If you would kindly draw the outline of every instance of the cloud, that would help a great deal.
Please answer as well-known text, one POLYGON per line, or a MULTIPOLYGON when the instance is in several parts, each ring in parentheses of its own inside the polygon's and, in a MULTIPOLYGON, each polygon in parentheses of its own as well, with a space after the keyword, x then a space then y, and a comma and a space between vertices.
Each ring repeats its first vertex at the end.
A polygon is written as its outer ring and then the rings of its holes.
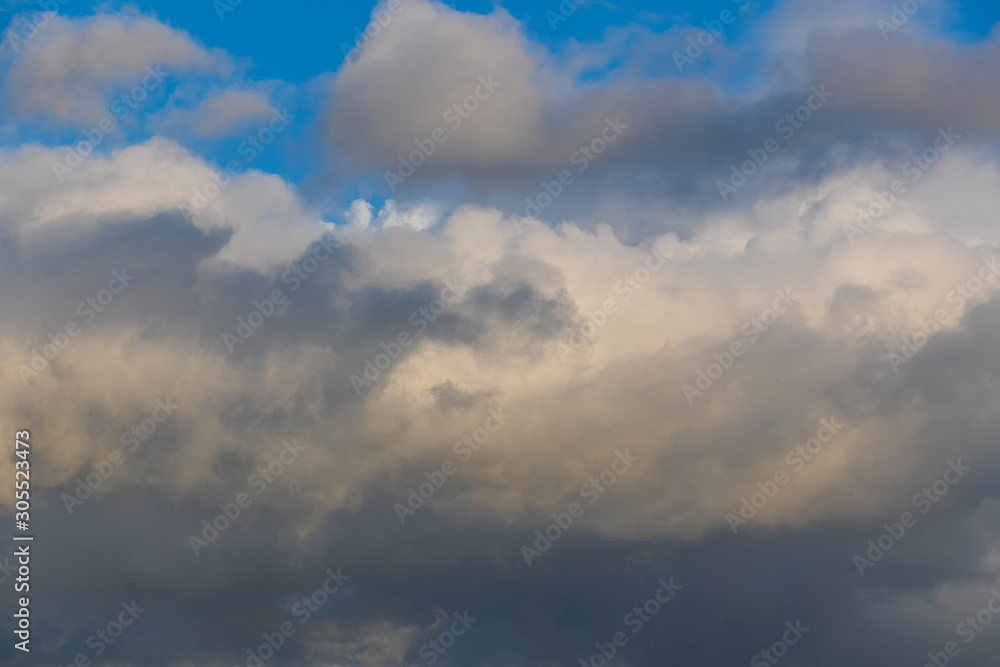
POLYGON ((0 74, 7 112, 22 119, 40 116, 79 126, 96 124, 108 114, 109 99, 115 92, 123 92, 141 84, 147 67, 162 66, 171 77, 183 73, 198 73, 202 75, 226 75, 233 70, 233 61, 220 50, 209 50, 199 45, 185 32, 171 28, 152 18, 129 12, 113 14, 100 14, 78 19, 55 15, 31 39, 25 40, 9 30, 4 36, 4 57, 0 64, 0 74), (5 46, 16 40, 21 40, 16 51, 5 46))
POLYGON ((997 104, 996 89, 988 84, 1000 69, 1000 43, 995 32, 981 41, 971 44, 959 44, 937 40, 917 41, 909 32, 895 36, 887 43, 874 27, 845 34, 816 31, 805 52, 811 76, 838 91, 835 107, 846 112, 853 118, 864 119, 873 125, 929 133, 940 126, 953 125, 994 142, 1000 132, 995 116, 986 111, 997 104), (963 73, 961 77, 954 77, 956 70, 963 73))
MULTIPOLYGON (((313 377, 297 400, 321 442, 327 420, 339 419, 339 431, 369 444, 355 453, 353 466, 333 474, 316 458, 305 477, 324 481, 313 511, 333 511, 367 493, 387 455, 428 463, 448 454, 435 425, 445 395, 451 411, 465 404, 444 443, 477 426, 477 402, 455 397, 477 395, 517 416, 503 433, 506 441, 463 473, 463 480, 435 503, 439 511, 531 526, 603 465, 616 448, 631 447, 647 461, 590 522, 587 530, 619 536, 690 537, 725 525, 724 515, 781 463, 786 452, 813 435, 821 418, 835 416, 848 424, 828 459, 808 471, 815 481, 788 489, 786 503, 757 520, 759 525, 879 520, 886 499, 951 456, 975 456, 978 448, 927 456, 894 487, 885 486, 881 473, 929 418, 901 399, 900 392, 923 391, 912 379, 939 354, 956 354, 970 324, 998 285, 989 282, 960 308, 946 298, 953 285, 963 283, 1000 244, 981 227, 942 229, 934 197, 902 202, 853 244, 843 230, 874 197, 865 169, 769 202, 739 218, 706 219, 690 242, 667 233, 636 247, 624 246, 605 225, 590 233, 568 222, 555 230, 531 221, 521 231, 497 212, 474 207, 458 209, 435 229, 385 226, 337 233, 351 251, 326 265, 295 294, 279 276, 307 255, 317 232, 287 186, 264 187, 275 178, 251 173, 231 186, 235 197, 271 197, 243 208, 225 198, 216 204, 243 224, 231 228, 202 215, 190 229, 176 211, 181 199, 165 191, 122 186, 124 173, 144 182, 170 182, 177 193, 209 170, 166 141, 131 148, 88 169, 101 169, 103 186, 134 194, 107 208, 99 188, 88 186, 87 208, 71 191, 91 178, 86 168, 47 199, 22 204, 25 210, 45 211, 12 232, 19 252, 48 255, 67 243, 125 244, 130 229, 170 224, 171 234, 200 250, 183 264, 185 274, 161 276, 172 288, 157 288, 186 307, 147 294, 136 319, 123 307, 102 329, 118 321, 142 322, 181 355, 186 334, 199 329, 198 350, 248 386, 285 385, 279 377, 313 377), (275 288, 288 292, 290 304, 244 344, 259 362, 230 360, 220 337, 275 288), (951 316, 918 359, 896 371, 886 356, 943 307, 951 316), (405 330, 417 340, 359 397, 349 378, 405 330), (709 392, 696 374, 736 339, 749 349, 709 392), (791 290, 796 304, 772 328, 753 322, 775 299, 775 290, 791 290), (267 207, 293 213, 300 222, 298 236, 289 238, 267 207), (457 298, 442 314, 430 307, 446 284, 456 285, 457 298), (244 274, 205 272, 215 258, 235 263, 244 274), (165 177, 149 178, 136 171, 136 161, 158 165, 165 177), (496 466, 520 460, 519 473, 496 478, 496 466), (831 506, 828 497, 854 489, 852 500, 831 506), (681 387, 697 385, 705 394, 690 402, 681 387), (696 481, 710 473, 729 493, 696 481), (390 443, 375 423, 401 429, 390 443), (543 470, 555 480, 533 492, 543 470), (765 425, 746 432, 742 425, 762 420, 765 425), (871 415, 862 398, 879 406, 871 415), (615 431, 613 443, 598 434, 615 431)), ((950 155, 921 186, 931 189, 970 168, 972 153, 950 155)), ((76 363, 93 363, 98 348, 124 355, 130 344, 94 341, 95 352, 66 354, 57 364, 67 372, 76 363)), ((937 405, 934 412, 982 410, 981 386, 953 390, 964 402, 937 405)), ((223 433, 227 409, 198 398, 200 417, 223 433)), ((238 385, 205 378, 202 390, 240 400, 238 385)), ((149 265, 154 248, 142 248, 107 264, 149 265)), ((207 474, 201 455, 176 480, 207 474)), ((106 368, 136 364, 121 356, 99 362, 106 368)), ((114 334, 122 342, 135 336, 134 326, 114 334)), ((29 161, 44 170, 45 155, 29 161)))
MULTIPOLYGON (((613 660, 626 664, 745 665, 797 621, 810 628, 787 664, 914 665, 944 644, 999 584, 997 414, 1000 169, 991 114, 996 40, 959 44, 920 30, 883 39, 858 3, 817 10, 798 2, 781 5, 747 39, 772 36, 752 79, 650 76, 641 59, 666 52, 684 31, 628 29, 601 38, 636 59, 619 68, 583 43, 560 55, 534 43, 506 10, 477 15, 422 0, 410 0, 356 58, 317 82, 324 90, 316 123, 303 123, 292 149, 322 145, 324 165, 246 160, 223 176, 227 153, 199 154, 189 140, 226 138, 296 89, 234 78, 232 59, 155 20, 128 12, 53 21, 3 66, 12 122, 0 130, 11 146, 0 151, 0 299, 9 314, 0 323, 0 420, 32 431, 32 498, 38 529, 36 621, 38 653, 68 665, 127 600, 146 609, 107 658, 125 665, 238 664, 286 622, 295 629, 273 660, 304 665, 425 664, 457 612, 477 618, 437 659, 441 665, 577 665, 624 631, 629 640, 613 660), (105 109, 102 100, 152 62, 168 63, 185 77, 148 120, 162 134, 74 157, 80 146, 24 142, 24 124, 62 123, 68 132, 105 109), (364 179, 381 180, 490 75, 502 82, 388 198, 364 179), (823 84, 835 93, 724 201, 716 184, 755 156, 781 121, 823 84), (570 156, 620 113, 626 132, 580 172, 570 156), (856 560, 909 510, 918 520, 859 577, 856 560), (331 165, 353 179, 341 211, 316 169, 331 165), (351 578, 301 620, 303 605, 338 567, 351 578), (683 588, 654 615, 646 605, 667 578, 683 588), (165 398, 179 407, 150 434, 143 426, 165 398), (119 464, 106 464, 137 430, 148 437, 119 464), (302 445, 301 458, 270 470, 288 441, 302 445), (118 292, 109 280, 121 270, 135 276, 118 292), (958 461, 969 470, 938 492, 958 461), (522 215, 541 192, 553 203, 522 215), (574 180, 554 191, 564 168, 574 180)), ((988 664, 997 640, 988 632, 961 650, 967 664, 988 664)), ((733 41, 734 60, 752 45, 733 41)), ((12 478, 16 458, 0 462, 12 478)))
POLYGON ((47 149, 32 145, 0 156, 0 173, 5 173, 6 183, 17 184, 8 197, 0 200, 0 217, 6 232, 18 236, 23 244, 46 244, 52 237, 75 238, 103 227, 124 224, 166 213, 185 212, 200 229, 232 229, 233 234, 215 263, 266 270, 295 257, 328 226, 316 213, 304 208, 297 198, 293 187, 279 178, 251 168, 233 177, 211 166, 170 140, 155 138, 145 143, 129 146, 106 155, 85 158, 67 174, 53 168, 56 163, 66 166, 71 158, 69 149, 47 149), (203 194, 206 190, 219 193, 212 201, 203 194), (217 186, 224 179, 227 185, 217 186))
POLYGON ((153 120, 154 127, 161 133, 211 139, 237 135, 241 131, 266 122, 273 112, 270 86, 263 86, 247 89, 228 89, 218 90, 203 96, 190 108, 173 107, 160 112, 153 120))
MULTIPOLYGON (((714 209, 744 206, 757 197, 785 193, 804 180, 816 182, 839 171, 882 160, 906 160, 906 153, 920 150, 944 127, 991 141, 994 134, 991 92, 998 67, 995 34, 970 44, 931 39, 913 25, 886 41, 875 24, 882 16, 854 3, 827 10, 829 22, 801 3, 787 3, 772 11, 746 39, 731 46, 741 59, 751 59, 761 72, 750 83, 729 86, 725 75, 718 80, 623 68, 594 74, 593 47, 583 45, 567 59, 553 55, 526 38, 523 27, 500 9, 485 17, 423 0, 415 0, 375 37, 356 61, 347 63, 331 77, 323 124, 330 162, 341 173, 368 173, 367 188, 395 198, 475 199, 522 215, 531 199, 568 169, 573 181, 541 216, 551 222, 572 219, 590 227, 611 217, 618 235, 632 235, 619 220, 628 216, 643 226, 643 235, 667 231, 689 234, 692 220, 714 209), (780 146, 738 197, 719 198, 719 184, 770 137, 780 146), (454 130, 443 118, 449 107, 475 91, 477 78, 488 72, 504 83, 454 130), (582 169, 583 150, 599 139, 607 119, 620 118, 627 130, 582 169), (805 124, 778 125, 811 98, 815 86, 830 94, 805 124), (442 185, 457 182, 466 186, 457 196, 442 185), (437 127, 447 137, 437 144, 429 138, 437 127), (775 48, 762 54, 755 46, 762 40, 775 48), (939 91, 929 103, 925 91, 939 91)), ((628 39, 630 60, 683 48, 683 34, 639 32, 628 39)), ((598 46, 623 49, 611 32, 598 46)))

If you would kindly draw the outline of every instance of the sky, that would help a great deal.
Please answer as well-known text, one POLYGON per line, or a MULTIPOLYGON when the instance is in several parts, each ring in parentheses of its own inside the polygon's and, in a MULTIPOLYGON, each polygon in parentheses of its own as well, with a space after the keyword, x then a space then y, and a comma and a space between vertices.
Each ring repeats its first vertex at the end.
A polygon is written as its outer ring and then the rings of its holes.
POLYGON ((0 415, 11 450, 0 462, 11 484, 31 472, 26 509, 0 493, 0 574, 6 619, 0 664, 129 667, 536 667, 1000 665, 1000 356, 1000 227, 1000 4, 948 1, 504 2, 409 0, 281 5, 250 0, 111 2, 0 0, 0 415))

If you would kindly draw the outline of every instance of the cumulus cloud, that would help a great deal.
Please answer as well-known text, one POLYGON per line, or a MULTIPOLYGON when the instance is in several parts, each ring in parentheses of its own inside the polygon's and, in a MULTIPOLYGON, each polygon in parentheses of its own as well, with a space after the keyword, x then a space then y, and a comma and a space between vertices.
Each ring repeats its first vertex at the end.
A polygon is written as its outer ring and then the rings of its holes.
MULTIPOLYGON (((666 211, 741 206, 764 192, 792 188, 803 179, 819 179, 855 165, 886 158, 903 159, 948 126, 993 141, 991 79, 997 68, 995 34, 970 44, 928 38, 918 27, 939 14, 928 8, 887 41, 877 27, 884 14, 853 3, 825 9, 831 20, 822 19, 807 3, 784 3, 745 40, 732 46, 744 59, 759 59, 758 42, 775 46, 761 65, 766 74, 752 86, 727 86, 698 76, 649 78, 642 71, 626 70, 605 80, 588 74, 586 50, 564 62, 527 40, 522 26, 499 9, 486 18, 422 0, 415 0, 375 37, 358 58, 331 76, 324 123, 330 159, 338 168, 371 173, 370 186, 390 196, 434 196, 448 178, 466 184, 477 197, 517 213, 564 169, 572 173, 571 197, 557 197, 541 217, 552 222, 573 218, 590 226, 628 209, 628 217, 640 218, 646 231, 689 231, 691 222, 678 215, 673 227, 663 228, 666 211), (778 151, 746 187, 747 196, 720 199, 717 185, 770 137, 778 142, 778 151), (444 118, 450 107, 475 92, 478 75, 492 72, 503 84, 454 130, 444 118), (597 155, 593 149, 607 118, 620 118, 626 129, 618 141, 597 155), (782 121, 808 101, 814 87, 823 87, 825 101, 805 123, 782 121), (436 128, 447 137, 440 144, 427 143, 436 128), (928 103, 925 91, 938 91, 928 103)), ((683 51, 684 36, 667 33, 633 35, 637 53, 657 52, 667 59, 674 50, 683 51)), ((616 221, 617 234, 632 234, 616 221)), ((610 36, 600 46, 614 45, 610 36)))
MULTIPOLYGON (((225 244, 177 216, 148 219, 142 238, 158 225, 185 261, 156 265, 157 247, 136 245, 128 228, 96 229, 75 240, 56 235, 47 245, 101 243, 106 255, 64 271, 98 280, 111 256, 140 268, 134 286, 25 389, 14 366, 5 371, 8 413, 37 424, 35 438, 62 443, 37 461, 52 505, 115 446, 118 432, 146 416, 156 396, 169 395, 181 406, 166 429, 131 461, 129 474, 109 480, 71 520, 86 522, 158 496, 153 542, 180 558, 192 558, 186 539, 210 509, 244 488, 248 473, 273 458, 283 438, 308 443, 304 467, 292 470, 242 525, 213 548, 221 555, 243 551, 281 524, 319 540, 364 529, 350 549, 300 546, 316 573, 335 559, 356 568, 359 587, 386 585, 368 560, 405 528, 438 536, 404 571, 410 586, 430 575, 429 563, 474 557, 474 543, 448 536, 454 528, 491 527, 490 548, 503 570, 524 566, 519 549, 624 449, 640 460, 610 488, 545 572, 600 544, 673 553, 669 566, 646 563, 639 571, 682 570, 691 582, 727 566, 721 560, 698 566, 693 553, 710 554, 729 531, 726 517, 779 468, 792 473, 785 454, 815 435, 823 418, 844 424, 840 432, 745 529, 781 531, 763 550, 802 553, 801 531, 849 530, 836 549, 854 549, 955 458, 971 464, 978 475, 932 516, 931 530, 948 511, 978 522, 990 505, 992 462, 991 386, 997 372, 983 355, 996 341, 992 282, 959 310, 945 295, 996 251, 996 243, 957 239, 934 218, 910 228, 888 220, 852 245, 840 225, 854 220, 843 212, 868 201, 868 174, 858 173, 853 196, 842 180, 771 203, 771 225, 745 237, 737 220, 710 224, 690 242, 666 234, 636 248, 622 245, 607 226, 590 233, 569 223, 555 230, 534 221, 520 228, 497 212, 469 207, 455 212, 435 231, 391 227, 342 237, 350 251, 337 256, 244 344, 255 349, 230 356, 220 338, 258 297, 284 285, 277 278, 234 281, 196 271, 201 261, 225 244), (460 461, 452 445, 482 425, 491 408, 510 419, 407 526, 399 527, 392 507, 446 459, 460 461), (885 355, 943 306, 952 317, 914 359, 895 372, 885 355), (359 397, 348 378, 406 330, 416 341, 359 397), (681 390, 735 340, 747 350, 692 406, 681 390), (791 290, 796 304, 766 331, 743 326, 774 303, 774 289, 791 290), (448 281, 458 285, 459 298, 421 332, 408 315, 430 307, 448 281), (35 418, 42 405, 62 404, 60 417, 35 418), (814 219, 804 232, 803 211, 814 219)), ((427 609, 397 613, 376 605, 352 626, 325 627, 312 656, 349 656, 363 664, 416 650, 435 633, 392 628, 427 624, 427 609)), ((72 305, 88 291, 83 285, 62 310, 34 331, 8 331, 8 355, 25 364, 50 327, 74 316, 72 305)), ((387 598, 468 607, 473 601, 397 591, 387 598)), ((942 569, 937 577, 987 576, 986 561, 942 569)), ((500 592, 476 588, 474 601, 500 614, 500 592)), ((633 584, 613 594, 618 607, 649 594, 633 584)), ((291 588, 313 587, 304 571, 284 583, 291 588)), ((752 624, 731 629, 735 640, 765 629, 752 624)), ((486 628, 475 647, 497 642, 497 628, 486 628)), ((817 568, 849 568, 851 552, 817 568)), ((672 622, 671 638, 687 625, 680 612, 672 622)), ((30 256, 41 251, 26 242, 18 250, 30 256)), ((212 568, 203 575, 224 591, 212 568)), ((518 579, 521 600, 534 598, 518 579)), ((190 632, 167 624, 156 632, 190 632)), ((838 635, 827 626, 823 646, 838 635)), ((268 627, 269 613, 251 620, 268 627)), ((986 559, 989 541, 974 550, 986 559)), ((149 591, 162 606, 174 603, 149 591)))
MULTIPOLYGON (((881 437, 880 458, 886 466, 898 454, 880 433, 890 412, 897 432, 911 419, 915 430, 925 417, 888 398, 875 415, 849 414, 861 407, 851 387, 895 392, 923 365, 908 362, 897 372, 887 355, 942 307, 951 315, 923 357, 959 343, 970 318, 1000 283, 988 282, 959 308, 947 295, 994 255, 999 240, 980 229, 941 229, 933 200, 902 203, 861 237, 850 240, 843 229, 873 197, 869 173, 859 171, 851 182, 844 178, 758 205, 767 222, 749 214, 740 219, 708 220, 690 242, 668 233, 635 247, 623 245, 606 225, 590 233, 570 223, 554 229, 533 221, 516 223, 489 209, 459 208, 433 233, 420 226, 393 226, 338 233, 353 253, 323 271, 323 287, 303 294, 249 342, 259 359, 310 358, 316 383, 315 409, 334 412, 363 404, 367 417, 356 424, 362 440, 366 422, 407 425, 392 445, 411 459, 423 450, 442 452, 433 424, 443 388, 460 386, 465 395, 487 397, 519 416, 504 434, 510 441, 464 473, 466 493, 454 496, 455 507, 509 518, 558 504, 612 450, 604 439, 586 435, 616 425, 615 444, 644 452, 648 463, 608 505, 636 502, 668 476, 670 482, 629 521, 590 525, 622 535, 700 531, 718 526, 727 507, 796 444, 808 438, 821 416, 837 415, 848 422, 839 452, 810 472, 833 466, 826 484, 800 485, 789 518, 815 521, 880 511, 881 502, 869 502, 864 477, 873 473, 872 453, 849 453, 881 437), (359 398, 348 378, 400 331, 410 331, 419 340, 359 398), (732 339, 749 348, 717 388, 691 401, 683 391, 732 339), (734 455, 728 429, 774 409, 783 431, 743 434, 753 465, 734 455), (794 304, 770 332, 765 324, 744 325, 769 307, 777 289, 792 294, 794 304), (496 487, 486 460, 533 462, 496 487), (443 285, 452 283, 460 296, 438 319, 425 311, 443 285), (733 497, 701 484, 687 467, 725 477, 733 497), (821 500, 836 489, 856 488, 855 498, 838 509, 821 500), (529 493, 542 471, 564 481, 529 493), (625 418, 655 404, 663 419, 625 418), (660 462, 701 442, 669 468, 660 462), (759 373, 774 380, 746 394, 759 373), (687 508, 681 517, 668 508, 682 499, 687 508), (334 325, 324 337, 311 321, 334 325), (544 398, 562 391, 555 405, 544 398)), ((31 209, 49 212, 15 231, 14 241, 26 253, 49 253, 53 244, 88 243, 94 238, 124 238, 130 225, 167 225, 176 236, 189 224, 171 212, 171 197, 134 194, 146 204, 101 209, 99 192, 91 191, 89 211, 76 204, 64 186, 55 200, 35 202, 31 209)), ((264 279, 231 307, 232 323, 220 317, 203 353, 229 366, 218 339, 255 297, 284 286, 278 274, 308 253, 310 227, 304 225, 300 240, 282 253, 242 255, 243 267, 264 279)), ((191 259, 188 276, 176 276, 199 305, 180 321, 156 323, 156 308, 146 300, 147 326, 188 331, 221 303, 223 289, 237 299, 239 284, 195 270, 206 261, 191 259)), ((227 259, 245 247, 233 242, 272 233, 285 238, 282 226, 271 230, 273 216, 261 216, 259 226, 226 231, 227 240, 210 241, 215 225, 192 225, 189 243, 209 244, 202 253, 227 259)), ((375 471, 386 452, 368 446, 369 465, 354 466, 336 498, 354 496, 372 482, 361 470, 375 471)), ((929 177, 926 189, 967 169, 969 155, 956 155, 929 177)), ((262 190, 263 179, 253 185, 284 210, 294 210, 294 196, 285 188, 262 190)), ((148 150, 175 158, 174 168, 190 167, 183 153, 153 145, 133 149, 148 162, 148 150)), ((248 387, 270 384, 251 377, 271 367, 247 361, 237 365, 248 387)), ((470 401, 462 424, 473 428, 478 401, 470 401)), ((329 493, 331 477, 314 461, 313 470, 329 493)), ((226 412, 199 399, 206 418, 226 412)), ((124 353, 128 346, 110 342, 102 347, 124 353)), ((760 522, 783 521, 779 511, 760 522)), ((877 496, 890 493, 879 480, 877 496)), ((122 263, 147 261, 123 256, 122 263)))

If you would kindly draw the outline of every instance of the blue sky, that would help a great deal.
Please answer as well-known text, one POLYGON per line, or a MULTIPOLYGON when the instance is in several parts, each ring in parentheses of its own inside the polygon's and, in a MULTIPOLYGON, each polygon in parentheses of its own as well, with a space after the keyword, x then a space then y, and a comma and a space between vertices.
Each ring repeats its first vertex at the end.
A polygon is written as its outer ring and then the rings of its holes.
MULTIPOLYGON (((371 2, 302 3, 289 10, 280 10, 247 0, 228 11, 218 11, 211 2, 203 0, 180 0, 176 2, 133 2, 127 3, 189 32, 204 43, 226 49, 235 56, 250 59, 253 63, 252 75, 258 78, 276 78, 295 83, 302 83, 336 68, 341 60, 339 44, 353 42, 356 27, 363 29, 367 26, 373 6, 371 2)), ((598 41, 608 27, 641 24, 657 31, 682 23, 713 19, 732 2, 713 0, 693 7, 682 2, 633 2, 627 6, 600 2, 585 2, 552 30, 546 11, 558 12, 558 3, 511 2, 500 5, 524 25, 528 35, 557 52, 567 40, 598 41)), ((446 3, 459 10, 487 14, 497 5, 489 2, 446 3)), ((81 16, 90 13, 92 5, 72 0, 61 8, 62 13, 81 16)), ((773 3, 756 1, 753 6, 762 12, 773 3)), ((104 3, 111 8, 126 3, 104 3)), ((733 35, 740 33, 740 26, 734 26, 733 35)))
MULTIPOLYGON (((628 76, 650 79, 692 78, 717 82, 725 95, 754 97, 771 83, 761 77, 770 55, 761 31, 777 8, 774 2, 712 1, 693 6, 683 2, 612 3, 587 1, 571 11, 552 28, 552 16, 560 12, 560 4, 461 2, 446 5, 456 10, 486 15, 501 7, 513 17, 525 38, 555 63, 569 62, 587 50, 604 52, 603 60, 575 72, 572 81, 576 86, 600 86, 628 76), (682 52, 689 34, 695 34, 728 9, 737 16, 691 65, 679 71, 667 54, 682 52), (644 56, 637 70, 636 56, 654 45, 656 57, 644 56)), ((174 2, 101 3, 101 11, 133 10, 186 33, 207 48, 224 50, 233 60, 243 85, 264 81, 283 89, 279 98, 296 112, 296 121, 280 142, 260 156, 254 167, 281 174, 288 181, 307 188, 317 169, 308 153, 311 142, 307 135, 312 124, 320 121, 319 87, 342 67, 342 44, 353 45, 358 31, 368 25, 373 7, 370 3, 314 4, 279 10, 254 2, 229 5, 193 0, 174 2)), ((923 12, 925 20, 933 13, 934 30, 955 40, 973 43, 985 37, 1000 15, 997 5, 985 2, 950 2, 923 12)), ((365 174, 337 179, 335 186, 326 182, 314 196, 328 201, 323 205, 328 215, 336 215, 354 197, 363 192, 379 206, 389 194, 365 186, 365 174)), ((83 126, 45 123, 33 126, 19 126, 16 134, 1 139, 12 144, 28 139, 52 144, 70 141, 83 126)), ((220 166, 233 157, 241 137, 218 138, 208 141, 198 137, 177 136, 179 140, 220 166)), ((140 120, 177 92, 176 81, 171 81, 137 111, 121 137, 136 139, 156 132, 140 120)), ((66 16, 87 17, 95 7, 73 0, 59 9, 66 16)), ((0 30, 7 32, 16 10, 34 6, 29 2, 15 2, 0 20, 0 30)), ((880 11, 887 16, 893 4, 889 3, 880 11)), ((114 137, 101 151, 116 146, 114 137)))
MULTIPOLYGON (((367 26, 373 2, 302 3, 289 10, 279 10, 248 0, 221 13, 207 0, 179 0, 175 2, 106 2, 101 5, 110 8, 131 5, 189 33, 206 44, 223 48, 235 56, 252 62, 251 75, 262 79, 273 78, 295 83, 302 83, 337 68, 340 61, 340 42, 352 43, 356 29, 367 26)), ((499 4, 524 25, 525 33, 557 53, 568 40, 596 41, 612 26, 643 25, 654 31, 662 31, 676 25, 695 24, 714 19, 734 3, 723 0, 710 0, 693 5, 683 2, 631 2, 626 5, 591 1, 581 3, 575 11, 552 29, 546 11, 558 12, 560 3, 508 2, 499 4)), ((951 3, 947 28, 966 33, 972 38, 985 36, 1000 17, 1000 7, 988 1, 960 0, 951 3)), ((489 2, 455 2, 446 4, 459 10, 487 14, 497 5, 489 2)), ((62 14, 80 16, 90 14, 93 4, 71 0, 59 9, 62 14)), ((0 29, 6 30, 16 9, 33 3, 21 2, 8 7, 7 16, 0 17, 0 29)), ((729 39, 737 39, 750 25, 740 21, 726 31, 729 39)), ((755 13, 766 13, 776 3, 756 0, 751 5, 755 13)), ((893 3, 886 2, 883 9, 888 13, 893 3)))

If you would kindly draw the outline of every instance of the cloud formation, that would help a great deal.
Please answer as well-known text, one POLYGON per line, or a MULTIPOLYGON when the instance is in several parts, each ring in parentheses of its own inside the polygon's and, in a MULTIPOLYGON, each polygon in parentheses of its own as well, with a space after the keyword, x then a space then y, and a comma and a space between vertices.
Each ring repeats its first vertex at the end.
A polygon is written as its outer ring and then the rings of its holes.
MULTIPOLYGON (((85 657, 128 665, 254 664, 268 646, 275 665, 589 665, 750 664, 784 641, 788 665, 921 663, 955 640, 965 664, 990 664, 999 644, 993 629, 968 630, 998 582, 996 410, 1000 238, 992 221, 1000 201, 995 129, 996 30, 973 43, 941 32, 939 14, 915 14, 909 27, 884 39, 871 8, 782 3, 725 48, 764 59, 753 78, 651 74, 624 66, 593 74, 597 46, 578 42, 572 58, 533 39, 516 17, 499 7, 484 16, 421 0, 408 0, 361 52, 305 86, 249 79, 231 56, 137 10, 55 18, 0 67, 7 116, 0 153, 0 298, 11 314, 0 325, 0 419, 31 431, 34 505, 37 651, 57 665, 85 657), (99 142, 79 132, 107 115, 108 99, 156 63, 171 70, 171 87, 143 113, 145 131, 99 142), (90 637, 116 619, 124 604, 144 610, 99 656, 90 637), (383 176, 429 140, 435 147, 394 190, 383 176)), ((628 47, 656 55, 682 47, 691 26, 675 25, 628 47)), ((9 645, 0 654, 9 664, 29 664, 9 645)), ((16 458, 0 464, 12 479, 16 458)), ((12 522, 13 499, 0 502, 12 522)))

